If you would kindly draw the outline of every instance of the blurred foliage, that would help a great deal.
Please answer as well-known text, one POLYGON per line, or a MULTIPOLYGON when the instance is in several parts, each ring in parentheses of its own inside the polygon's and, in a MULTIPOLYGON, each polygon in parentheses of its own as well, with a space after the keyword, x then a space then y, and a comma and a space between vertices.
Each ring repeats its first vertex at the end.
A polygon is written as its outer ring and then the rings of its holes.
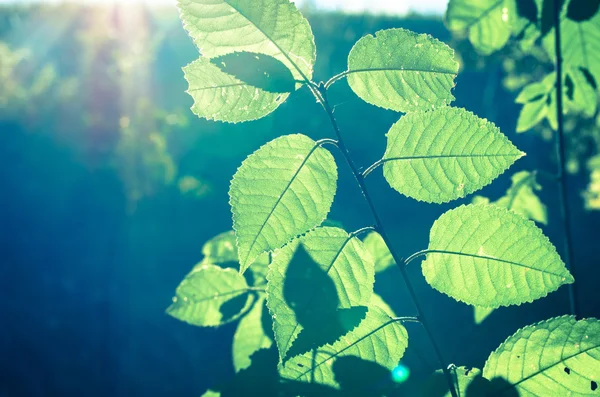
MULTIPOLYGON (((554 27, 552 10, 553 2, 531 1, 520 1, 514 6, 512 0, 493 4, 495 14, 485 14, 484 20, 477 23, 507 23, 512 30, 512 40, 495 43, 494 51, 487 51, 489 47, 481 47, 477 41, 469 41, 466 32, 456 29, 453 48, 458 48, 463 58, 465 68, 480 70, 497 68, 502 72, 501 83, 506 90, 517 95, 516 102, 523 105, 517 122, 516 131, 533 133, 546 141, 551 141, 557 126, 553 38, 554 27), (504 18, 498 7, 507 7, 508 18, 504 18), (481 53, 488 55, 482 58, 481 53)), ((562 2, 561 24, 563 41, 562 45, 570 55, 564 60, 564 130, 566 138, 567 172, 574 174, 588 171, 581 165, 600 152, 600 135, 598 107, 600 90, 593 74, 594 64, 588 66, 588 58, 580 59, 579 53, 585 50, 584 45, 593 45, 594 30, 598 20, 600 2, 573 0, 562 2)), ((456 16, 447 13, 446 22, 452 28, 458 20, 456 16)), ((590 193, 583 194, 585 209, 596 209, 589 201, 590 193)), ((493 92, 485 98, 491 102, 495 96, 493 92)), ((487 7, 492 3, 481 2, 480 7, 487 7)), ((485 91, 494 91, 494 87, 486 86, 485 91)), ((590 170, 589 178, 594 179, 590 170)), ((452 3, 463 3, 457 0, 452 3)), ((492 35, 489 39, 497 38, 492 35)))
MULTIPOLYGON (((0 7, 0 133, 9 139, 0 148, 5 169, 0 178, 9 193, 0 212, 9 254, 0 268, 0 281, 7 296, 0 309, 10 319, 7 339, 0 325, 0 342, 12 347, 1 366, 9 382, 0 385, 0 394, 37 395, 31 390, 52 389, 64 395, 200 395, 211 383, 224 381, 234 371, 229 357, 220 353, 230 345, 229 328, 216 333, 199 331, 164 316, 162 305, 199 253, 201 241, 208 239, 213 231, 231 227, 226 196, 230 179, 245 156, 279 134, 303 132, 320 139, 330 130, 308 91, 300 90, 267 119, 235 126, 200 120, 192 115, 182 68, 197 57, 197 51, 183 30, 174 7, 110 6, 80 6, 68 4, 0 7), (22 307, 39 309, 35 317, 23 319, 22 307)), ((525 135, 513 136, 519 107, 514 104, 516 93, 531 73, 545 74, 549 69, 527 54, 510 61, 520 50, 509 47, 486 58, 478 56, 467 41, 453 41, 462 69, 455 92, 456 104, 491 120, 528 152, 525 162, 534 160, 540 143, 525 135), (518 85, 504 87, 504 62, 513 62, 513 72, 506 74, 524 80, 518 85)), ((323 14, 308 13, 319 53, 315 68, 316 81, 346 70, 349 49, 364 34, 399 26, 449 42, 452 38, 438 17, 323 14)), ((485 353, 509 333, 547 310, 561 311, 560 301, 549 300, 547 306, 523 308, 518 317, 508 310, 500 310, 484 323, 484 331, 473 333, 474 327, 442 328, 458 318, 471 319, 471 311, 447 304, 444 298, 433 294, 425 309, 438 313, 432 320, 449 340, 444 354, 466 364, 482 362, 485 353)), ((358 164, 372 164, 385 150, 385 132, 398 116, 362 103, 343 81, 332 88, 331 99, 358 164)), ((416 207, 396 194, 387 196, 380 189, 376 205, 386 206, 390 234, 404 253, 423 248, 431 222, 440 214, 433 208, 416 207)), ((362 196, 352 189, 341 189, 338 194, 348 200, 334 203, 332 219, 342 218, 348 230, 364 223, 362 196)), ((392 268, 374 286, 398 313, 412 309, 392 268)), ((427 344, 415 337, 405 359, 415 380, 436 369, 422 357, 427 344)), ((594 124, 569 142, 585 146, 579 153, 592 156, 590 139, 600 146, 594 124)), ((598 306, 593 287, 583 301, 589 314, 598 306)), ((596 246, 583 241, 593 235, 583 226, 575 231, 591 253, 596 246)), ((501 197, 505 191, 493 186, 481 193, 491 197, 501 197)), ((349 176, 340 163, 340 179, 349 176)), ((592 265, 595 255, 581 254, 592 265)), ((595 222, 586 215, 577 222, 595 222)), ((511 185, 507 177, 498 187, 511 185)))

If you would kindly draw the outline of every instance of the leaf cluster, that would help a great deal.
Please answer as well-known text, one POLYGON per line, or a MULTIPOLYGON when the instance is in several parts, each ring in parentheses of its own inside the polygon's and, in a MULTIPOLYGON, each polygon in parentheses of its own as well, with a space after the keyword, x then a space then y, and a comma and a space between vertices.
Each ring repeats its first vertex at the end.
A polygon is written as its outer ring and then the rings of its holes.
MULTIPOLYGON (((322 83, 311 81, 316 51, 309 24, 289 0, 179 0, 182 22, 203 55, 184 69, 197 116, 234 123, 263 117, 275 109, 295 90, 306 86, 328 115, 336 137, 316 141, 303 134, 284 135, 266 144, 247 157, 233 177, 229 192, 234 231, 219 235, 204 246, 204 259, 181 282, 168 314, 198 326, 217 326, 240 319, 232 345, 236 379, 219 388, 217 395, 323 395, 383 396, 393 388, 390 375, 410 346, 406 322, 420 322, 429 334, 416 294, 411 293, 418 315, 398 318, 372 290, 376 274, 391 266, 398 265, 410 289, 404 266, 423 255, 422 274, 431 287, 457 300, 484 310, 532 302, 575 280, 542 230, 521 214, 544 220, 545 211, 529 209, 537 188, 533 174, 517 174, 512 189, 495 204, 462 205, 441 215, 431 228, 429 246, 404 260, 394 253, 364 179, 381 165, 389 186, 409 198, 430 203, 444 203, 464 197, 489 184, 523 155, 494 124, 466 110, 450 106, 458 64, 451 48, 430 36, 401 29, 388 29, 360 38, 349 53, 347 70, 322 83), (381 159, 360 173, 347 150, 328 99, 327 88, 345 77, 354 94, 372 105, 403 113, 387 134, 387 146, 381 159), (339 167, 327 146, 339 149, 370 207, 376 224, 353 232, 323 224, 335 199, 339 167)), ((424 389, 424 395, 536 395, 541 390, 574 395, 589 395, 598 369, 600 338, 599 321, 559 317, 520 330, 492 353, 482 371, 442 365, 441 377, 435 373, 424 389), (563 365, 573 371, 573 375, 555 370, 563 365), (565 379, 558 387, 553 384, 558 375, 565 379)), ((511 1, 499 1, 504 7, 470 15, 478 2, 450 2, 449 15, 476 32, 477 43, 492 48, 507 35, 479 20, 485 15, 511 19, 511 1)))

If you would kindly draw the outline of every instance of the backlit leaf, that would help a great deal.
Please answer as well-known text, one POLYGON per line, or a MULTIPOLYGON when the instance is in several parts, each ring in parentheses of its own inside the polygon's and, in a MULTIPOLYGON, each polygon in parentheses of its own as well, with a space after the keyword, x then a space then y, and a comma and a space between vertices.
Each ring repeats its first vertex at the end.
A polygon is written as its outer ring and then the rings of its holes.
POLYGON ((389 184, 400 193, 421 201, 441 203, 460 198, 479 189, 488 184, 524 154, 515 147, 491 122, 479 118, 472 113, 460 108, 446 107, 427 112, 410 113, 402 117, 389 131, 387 148, 384 157, 384 175, 389 184))
MULTIPOLYGON (((537 172, 521 171, 516 173, 511 177, 512 183, 507 193, 491 204, 511 210, 527 218, 543 224, 547 224, 547 209, 535 192, 541 190, 541 186, 537 183, 536 176, 537 172)), ((485 204, 490 204, 489 200, 485 200, 485 204)), ((473 203, 477 204, 475 197, 473 203)))
POLYGON ((371 254, 374 260, 376 272, 381 272, 391 266, 396 265, 392 255, 380 234, 374 231, 372 231, 365 237, 363 241, 366 248, 371 254))
POLYGON ((281 247, 293 238, 319 225, 327 216, 335 194, 337 178, 337 169, 332 155, 317 143, 304 135, 296 134, 280 137, 270 142, 259 149, 244 161, 232 179, 229 194, 233 217, 233 225, 236 235, 242 273, 261 253, 281 247))
POLYGON ((178 0, 180 15, 186 29, 204 57, 212 58, 235 52, 252 52, 270 56, 280 61, 290 69, 296 80, 311 79, 316 54, 313 35, 308 21, 303 17, 294 4, 287 0, 178 0))
MULTIPOLYGON (((581 21, 577 21, 565 15, 561 17, 561 29, 562 59, 566 68, 582 68, 588 71, 593 78, 597 87, 600 80, 600 12, 596 12, 591 18, 581 21)), ((554 48, 555 44, 553 31, 545 36, 543 40, 544 49, 553 57, 555 52, 554 48)), ((585 0, 578 2, 570 2, 573 3, 594 3, 591 1, 585 0)))
POLYGON ((360 39, 351 50, 348 59, 348 82, 353 91, 368 103, 394 111, 405 112, 421 109, 431 109, 449 104, 454 98, 451 93, 458 70, 458 64, 455 60, 453 50, 443 43, 426 34, 417 34, 407 30, 398 28, 379 31, 374 36, 368 35, 360 39))
POLYGON ((557 253, 555 248, 535 224, 519 215, 505 209, 489 205, 467 205, 445 212, 434 224, 430 233, 430 241, 426 260, 422 264, 422 271, 428 283, 437 290, 468 304, 493 308, 530 302, 558 289, 561 285, 572 283, 574 280, 557 253))
POLYGON ((474 306, 473 308, 474 320, 475 324, 480 324, 496 309, 492 308, 484 307, 480 306, 474 306))
POLYGON ((510 37, 513 24, 516 18, 516 7, 515 0, 449 0, 445 18, 449 30, 457 32, 468 31, 470 41, 477 51, 484 55, 488 55, 502 48, 506 44, 510 37))
MULTIPOLYGON (((403 355, 408 343, 408 334, 400 322, 394 320, 378 307, 370 307, 365 318, 354 330, 349 332, 333 344, 328 344, 312 351, 292 358, 280 366, 280 374, 282 378, 302 382, 313 382, 334 387, 340 387, 343 374, 337 367, 342 359, 353 357, 360 358, 363 364, 374 363, 380 368, 391 370, 396 366, 403 355)), ((377 377, 367 376, 370 382, 374 383, 378 381, 377 377)), ((385 371, 381 375, 389 379, 389 372, 385 371)), ((355 377, 361 374, 354 374, 355 377)))
POLYGON ((266 307, 264 298, 260 298, 255 303, 253 307, 239 322, 233 338, 232 351, 233 364, 236 372, 251 366, 251 356, 258 350, 271 347, 272 343, 272 324, 266 307))
POLYGON ((177 288, 173 302, 166 311, 169 315, 193 325, 202 326, 218 326, 237 319, 248 306, 251 300, 247 283, 243 276, 233 269, 226 269, 210 264, 204 264, 188 274, 177 288))
POLYGON ((194 100, 192 110, 197 116, 211 120, 230 122, 239 122, 257 119, 265 116, 275 110, 288 97, 287 93, 276 93, 268 92, 244 82, 231 75, 225 73, 219 68, 211 63, 208 59, 202 57, 183 68, 185 77, 189 85, 188 92, 194 100))
POLYGON ((501 344, 499 348, 490 355, 484 367, 484 376, 489 379, 504 378, 507 382, 493 388, 492 395, 500 397, 518 395, 522 397, 553 396, 597 396, 600 372, 600 321, 592 318, 578 321, 572 316, 563 316, 544 321, 521 329, 501 344))
POLYGON ((267 291, 269 310, 273 317, 275 339, 282 359, 295 352, 303 352, 318 341, 318 345, 334 341, 359 323, 365 312, 353 308, 359 306, 367 306, 371 299, 374 280, 374 268, 373 259, 360 240, 341 229, 330 227, 320 227, 293 241, 277 252, 269 269, 267 291))

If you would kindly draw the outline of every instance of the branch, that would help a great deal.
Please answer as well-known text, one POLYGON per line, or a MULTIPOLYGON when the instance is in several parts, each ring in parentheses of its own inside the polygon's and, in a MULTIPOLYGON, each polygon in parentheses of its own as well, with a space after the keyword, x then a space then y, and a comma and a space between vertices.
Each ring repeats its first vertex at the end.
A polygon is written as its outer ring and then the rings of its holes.
MULTIPOLYGON (((556 59, 556 76, 557 104, 556 108, 558 129, 555 141, 555 147, 558 165, 559 204, 560 208, 562 226, 565 234, 564 241, 564 249, 566 266, 570 271, 574 278, 576 278, 571 249, 572 241, 571 231, 569 223, 570 215, 567 194, 565 166, 565 150, 563 120, 562 67, 562 62, 560 24, 560 4, 559 0, 554 0, 555 47, 556 59)), ((577 316, 579 313, 575 283, 568 285, 571 314, 577 316)))
MULTIPOLYGON (((321 104, 327 114, 337 139, 339 148, 351 170, 369 207, 375 222, 375 228, 380 234, 388 248, 394 260, 398 265, 404 282, 417 312, 417 317, 422 325, 428 337, 447 380, 452 397, 458 397, 454 385, 450 372, 448 370, 438 345, 432 335, 431 330, 421 308, 417 295, 408 276, 405 264, 397 254, 391 245, 391 241, 386 232, 364 182, 364 176, 360 172, 354 163, 351 157, 343 139, 332 109, 329 103, 326 88, 326 84, 321 83, 316 93, 313 91, 316 98, 321 104)), ((328 81, 329 84, 335 77, 328 81)))

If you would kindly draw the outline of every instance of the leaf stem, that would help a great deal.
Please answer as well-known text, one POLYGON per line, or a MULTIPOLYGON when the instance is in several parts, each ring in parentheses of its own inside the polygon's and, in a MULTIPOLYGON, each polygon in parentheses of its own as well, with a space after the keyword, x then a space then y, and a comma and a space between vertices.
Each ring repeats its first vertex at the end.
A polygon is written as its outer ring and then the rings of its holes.
POLYGON ((421 323, 421 322, 418 317, 412 316, 406 316, 402 317, 395 317, 391 318, 395 321, 404 322, 412 322, 421 323))
POLYGON ((387 234, 364 182, 364 178, 354 163, 351 157, 343 139, 332 109, 329 103, 326 88, 326 84, 321 83, 315 95, 316 99, 320 102, 329 119, 338 141, 338 146, 352 172, 363 195, 369 207, 375 222, 375 228, 380 234, 388 248, 401 273, 404 282, 417 312, 417 317, 422 325, 428 337, 447 380, 452 397, 458 397, 449 371, 448 371, 440 349, 432 334, 422 310, 416 293, 408 275, 405 264, 397 254, 391 245, 391 241, 387 234))
POLYGON ((417 252, 413 254, 404 260, 404 265, 406 266, 412 261, 418 257, 423 256, 432 251, 426 249, 417 252))
MULTIPOLYGON (((576 278, 575 270, 571 251, 572 239, 570 226, 569 222, 570 218, 569 204, 568 206, 565 166, 565 149, 563 121, 562 70, 562 63, 560 23, 560 4, 559 0, 554 0, 555 47, 556 59, 555 57, 557 100, 556 110, 558 129, 555 141, 555 147, 558 165, 558 177, 559 199, 562 227, 564 231, 564 244, 565 262, 573 277, 576 278)), ((571 283, 568 287, 571 314, 578 316, 579 312, 575 283, 571 283)))
POLYGON ((328 81, 324 83, 324 88, 327 89, 334 83, 339 80, 340 80, 350 73, 352 72, 347 70, 331 77, 328 81))
POLYGON ((365 170, 363 171, 362 176, 364 178, 367 176, 374 170, 384 163, 384 161, 385 160, 382 159, 378 160, 370 166, 365 170))
POLYGON ((357 236, 363 233, 370 231, 374 231, 377 229, 373 226, 367 226, 350 233, 351 236, 357 236))
POLYGON ((330 144, 337 147, 338 145, 338 141, 333 139, 328 138, 324 138, 317 141, 316 142, 317 145, 322 146, 325 144, 330 144))

